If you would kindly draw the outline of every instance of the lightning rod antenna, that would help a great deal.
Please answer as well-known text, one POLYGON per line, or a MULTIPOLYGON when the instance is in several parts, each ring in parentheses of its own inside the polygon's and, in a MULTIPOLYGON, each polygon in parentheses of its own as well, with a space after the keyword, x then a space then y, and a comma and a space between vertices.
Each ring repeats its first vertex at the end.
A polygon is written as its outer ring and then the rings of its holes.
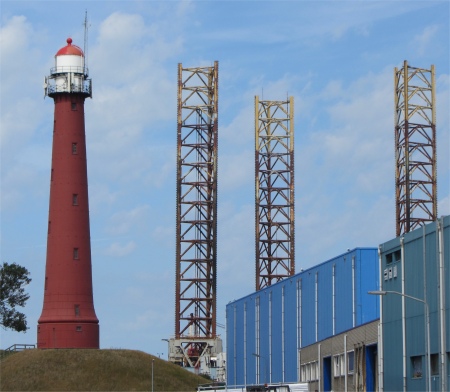
POLYGON ((85 12, 85 19, 83 24, 84 26, 84 52, 85 68, 89 67, 88 66, 88 60, 87 62, 88 56, 88 30, 90 25, 88 24, 87 9, 85 12))

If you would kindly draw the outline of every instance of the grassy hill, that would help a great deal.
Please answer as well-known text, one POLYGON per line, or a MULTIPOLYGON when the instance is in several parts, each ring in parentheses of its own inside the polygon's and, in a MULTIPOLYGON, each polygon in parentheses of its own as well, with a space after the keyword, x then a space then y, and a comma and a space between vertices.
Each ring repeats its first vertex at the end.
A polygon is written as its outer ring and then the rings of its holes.
POLYGON ((178 366, 140 351, 111 349, 107 350, 74 349, 42 350, 35 349, 22 351, 6 357, 0 363, 0 391, 152 391, 152 359, 153 369, 154 391, 195 391, 198 385, 208 383, 207 379, 195 375, 178 366))

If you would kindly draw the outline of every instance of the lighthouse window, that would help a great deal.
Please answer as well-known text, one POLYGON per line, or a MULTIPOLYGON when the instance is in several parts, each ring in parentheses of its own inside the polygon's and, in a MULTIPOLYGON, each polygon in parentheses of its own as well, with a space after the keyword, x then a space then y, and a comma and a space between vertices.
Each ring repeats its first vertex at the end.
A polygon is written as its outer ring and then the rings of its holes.
POLYGON ((75 316, 79 316, 80 315, 80 311, 79 306, 77 303, 74 307, 75 312, 75 316))
POLYGON ((81 326, 77 326, 76 329, 77 332, 81 332, 82 331, 82 327, 81 326))
POLYGON ((79 259, 79 250, 78 248, 74 248, 73 251, 73 259, 79 259))
POLYGON ((77 103, 73 102, 71 104, 71 109, 73 110, 77 110, 77 103))
POLYGON ((73 194, 72 200, 72 204, 75 206, 78 205, 78 194, 73 194))
POLYGON ((77 154, 77 143, 72 143, 72 154, 77 154))

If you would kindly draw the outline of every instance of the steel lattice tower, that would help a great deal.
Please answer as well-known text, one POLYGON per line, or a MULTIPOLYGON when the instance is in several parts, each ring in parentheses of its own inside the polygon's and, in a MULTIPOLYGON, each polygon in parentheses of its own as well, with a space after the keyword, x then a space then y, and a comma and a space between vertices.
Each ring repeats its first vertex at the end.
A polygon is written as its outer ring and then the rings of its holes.
POLYGON ((176 261, 175 338, 169 342, 169 360, 190 367, 198 367, 202 356, 208 353, 216 344, 216 278, 217 250, 217 162, 218 140, 218 61, 211 67, 185 68, 178 64, 178 119, 177 186, 176 261))
POLYGON ((407 61, 405 61, 402 69, 395 68, 394 74, 395 82, 395 148, 396 170, 396 235, 399 236, 437 219, 437 186, 435 96, 435 72, 433 64, 430 69, 415 68, 408 65, 407 61))
POLYGON ((255 207, 256 257, 256 290, 262 289, 295 273, 295 236, 294 213, 294 101, 292 96, 286 101, 260 101, 258 96, 255 96, 255 139, 256 143, 255 162, 255 185, 256 203, 255 207))

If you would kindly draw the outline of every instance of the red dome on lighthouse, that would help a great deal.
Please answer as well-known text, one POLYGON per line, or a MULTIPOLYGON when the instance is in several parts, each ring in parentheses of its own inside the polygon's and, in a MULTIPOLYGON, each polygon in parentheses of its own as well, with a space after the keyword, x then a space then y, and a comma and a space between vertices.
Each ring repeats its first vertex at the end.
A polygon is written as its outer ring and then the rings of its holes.
POLYGON ((76 55, 84 57, 84 54, 81 48, 75 45, 72 45, 72 40, 70 37, 66 39, 67 45, 59 50, 56 54, 56 56, 65 55, 76 55))

